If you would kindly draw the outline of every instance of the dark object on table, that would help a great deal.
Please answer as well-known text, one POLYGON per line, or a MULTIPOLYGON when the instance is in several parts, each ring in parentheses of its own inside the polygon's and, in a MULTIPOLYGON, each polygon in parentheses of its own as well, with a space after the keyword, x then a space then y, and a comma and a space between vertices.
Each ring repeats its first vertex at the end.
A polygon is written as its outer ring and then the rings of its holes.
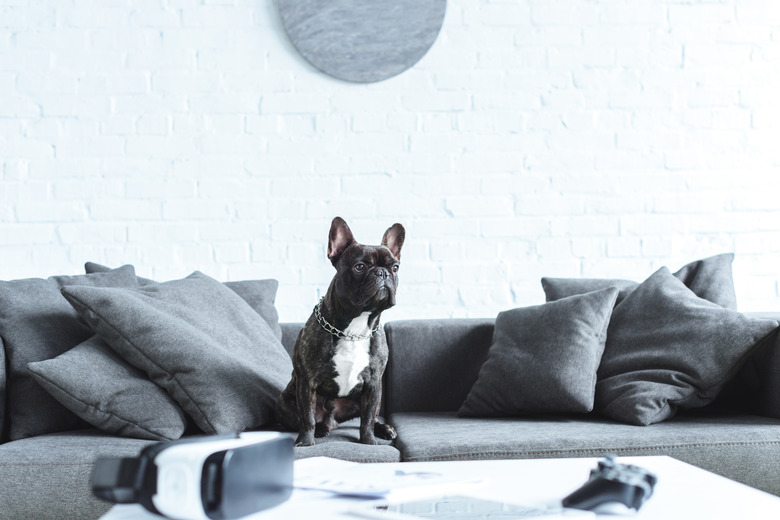
POLYGON ((292 492, 293 468, 292 438, 287 435, 271 432, 252 432, 240 434, 225 434, 158 443, 144 448, 137 458, 98 458, 92 476, 93 493, 99 498, 114 503, 138 503, 150 511, 171 518, 186 520, 217 519, 223 520, 241 517, 275 506, 287 500, 292 492))
POLYGON ((598 463, 597 468, 592 470, 588 481, 581 487, 563 499, 563 507, 588 510, 592 510, 609 503, 620 503, 631 509, 638 510, 652 495, 658 477, 644 469, 636 466, 617 463, 615 455, 610 455, 598 463))

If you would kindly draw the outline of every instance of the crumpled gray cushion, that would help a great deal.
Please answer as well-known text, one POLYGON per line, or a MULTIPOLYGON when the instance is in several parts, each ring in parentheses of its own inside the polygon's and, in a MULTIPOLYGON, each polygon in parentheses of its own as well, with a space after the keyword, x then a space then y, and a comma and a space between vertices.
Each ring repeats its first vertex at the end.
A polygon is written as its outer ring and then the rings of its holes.
POLYGON ((96 335, 53 359, 28 364, 28 369, 39 384, 62 404, 87 422, 104 431, 126 437, 154 440, 174 440, 180 438, 187 426, 186 415, 162 388, 149 380, 144 373, 132 366, 117 355, 100 336, 96 335))
POLYGON ((734 258, 733 252, 710 257, 687 264, 673 274, 697 296, 731 310, 737 310, 737 304, 733 278, 732 266, 734 258))
MULTIPOLYGON (((275 306, 275 300, 278 288, 278 281, 274 279, 260 279, 243 281, 223 282, 226 286, 238 294, 257 312, 265 319, 278 339, 283 338, 277 310, 275 306)), ((111 268, 92 262, 87 262, 84 270, 88 273, 107 271, 111 268)), ((137 276, 138 284, 142 286, 159 283, 153 280, 137 276)))
POLYGON ((547 302, 551 302, 575 295, 591 292, 608 288, 614 288, 619 291, 616 300, 615 305, 621 303, 639 284, 634 281, 622 279, 578 278, 565 278, 543 277, 541 281, 547 302))
POLYGON ((481 367, 478 378, 458 413, 464 417, 499 417, 541 412, 590 412, 593 408, 597 369, 604 349, 608 324, 618 292, 614 287, 581 295, 577 295, 546 304, 501 312, 497 315, 493 339, 486 362, 481 367))
MULTIPOLYGON (((97 335, 52 360, 29 364, 28 368, 41 386, 65 406, 87 422, 107 432, 129 437, 154 440, 177 439, 183 434, 187 425, 185 414, 163 389, 151 382, 145 373, 135 368, 120 357, 97 335)), ((278 324, 278 317, 273 303, 278 283, 274 280, 258 280, 225 284, 240 296, 262 316, 268 316, 278 324)), ((109 268, 89 263, 85 266, 88 272, 105 272, 109 268)), ((137 277, 139 285, 150 285, 158 282, 137 277)))
POLYGON ((282 336, 282 332, 279 320, 278 312, 275 306, 275 299, 278 287, 278 281, 274 279, 263 279, 259 280, 253 280, 226 282, 222 283, 237 294, 245 301, 267 322, 275 336, 281 341, 282 336))
POLYGON ((778 327, 777 321, 751 318, 698 297, 666 268, 661 268, 632 292, 613 312, 607 335, 606 347, 599 368, 596 389, 596 410, 611 418, 631 424, 646 425, 659 422, 673 416, 678 408, 690 408, 702 406, 713 401, 722 387, 737 371, 753 350, 778 327))
POLYGON ((86 427, 84 422, 52 397, 35 381, 27 370, 27 364, 55 357, 91 337, 95 333, 80 319, 78 314, 60 294, 60 287, 78 285, 101 287, 136 287, 137 283, 133 266, 123 266, 110 272, 70 276, 53 276, 47 279, 34 278, 0 282, 0 336, 4 345, 8 368, 7 376, 6 425, 9 440, 14 440, 42 434, 86 427))
MULTIPOLYGON (((92 262, 86 262, 84 267, 87 274, 95 273, 106 272, 112 269, 112 268, 104 265, 92 262)), ((151 284, 158 283, 157 281, 135 275, 139 286, 142 286, 151 284)))
MULTIPOLYGON (((737 310, 737 306, 733 278, 732 265, 734 257, 733 253, 726 253, 698 260, 685 265, 673 275, 679 279, 698 296, 731 310, 737 310)), ((609 287, 617 287, 620 292, 616 301, 617 305, 640 284, 633 281, 621 279, 579 278, 564 278, 542 277, 541 282, 548 302, 576 294, 580 294, 609 287)))
POLYGON ((291 359, 267 323, 239 296, 219 282, 196 271, 187 278, 131 289, 108 289, 77 287, 64 287, 62 293, 92 327, 126 361, 145 372, 154 382, 163 387, 205 433, 219 433, 245 430, 274 422, 274 404, 288 381, 292 368, 291 359))

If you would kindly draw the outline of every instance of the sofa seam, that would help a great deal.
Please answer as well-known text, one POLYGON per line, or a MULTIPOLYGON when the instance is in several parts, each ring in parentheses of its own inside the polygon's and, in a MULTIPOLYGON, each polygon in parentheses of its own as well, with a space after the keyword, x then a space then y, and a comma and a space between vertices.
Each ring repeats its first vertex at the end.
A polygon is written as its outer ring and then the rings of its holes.
POLYGON ((0 462, 0 468, 7 467, 27 467, 34 466, 38 467, 59 466, 85 466, 90 467, 94 466, 94 462, 67 463, 8 463, 0 462))
POLYGON ((472 456, 468 455, 459 459, 454 459, 450 456, 448 457, 440 456, 420 458, 416 457, 404 457, 403 461, 434 461, 457 460, 482 460, 486 456, 528 455, 532 456, 550 454, 568 454, 601 452, 604 453, 637 452, 643 450, 659 451, 672 449, 691 448, 724 447, 780 445, 780 441, 764 441, 760 442, 748 442, 710 443, 680 444, 665 446, 631 447, 608 449, 605 448, 544 450, 525 451, 521 452, 513 451, 498 451, 482 452, 476 453, 472 456))

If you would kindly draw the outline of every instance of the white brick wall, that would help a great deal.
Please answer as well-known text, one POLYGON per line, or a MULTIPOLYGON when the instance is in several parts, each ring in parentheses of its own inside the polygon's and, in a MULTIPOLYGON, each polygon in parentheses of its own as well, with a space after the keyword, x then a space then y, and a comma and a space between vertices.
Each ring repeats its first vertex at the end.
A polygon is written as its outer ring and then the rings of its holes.
POLYGON ((161 280, 184 276, 196 268, 222 280, 273 277, 281 280, 278 303, 282 320, 303 320, 333 275, 324 253, 329 220, 337 214, 347 219, 359 240, 374 244, 395 220, 407 226, 399 304, 387 317, 493 316, 500 309, 543 302, 540 276, 616 276, 642 280, 662 264, 674 269, 693 259, 734 250, 737 293, 742 310, 780 310, 780 2, 761 0, 449 0, 443 31, 427 56, 412 69, 392 79, 369 85, 348 84, 321 74, 299 56, 287 39, 272 0, 75 0, 71 2, 0 0, 0 279, 80 272, 85 261, 135 264, 139 274, 161 280))

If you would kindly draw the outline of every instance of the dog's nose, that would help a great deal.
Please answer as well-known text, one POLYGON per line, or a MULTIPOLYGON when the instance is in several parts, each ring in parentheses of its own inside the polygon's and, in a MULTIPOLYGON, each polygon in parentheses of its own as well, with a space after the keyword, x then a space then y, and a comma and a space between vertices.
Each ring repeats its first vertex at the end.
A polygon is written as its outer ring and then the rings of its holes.
POLYGON ((376 268, 374 272, 377 277, 384 280, 384 279, 388 279, 390 276, 390 274, 388 270, 384 268, 378 267, 380 268, 376 268))

